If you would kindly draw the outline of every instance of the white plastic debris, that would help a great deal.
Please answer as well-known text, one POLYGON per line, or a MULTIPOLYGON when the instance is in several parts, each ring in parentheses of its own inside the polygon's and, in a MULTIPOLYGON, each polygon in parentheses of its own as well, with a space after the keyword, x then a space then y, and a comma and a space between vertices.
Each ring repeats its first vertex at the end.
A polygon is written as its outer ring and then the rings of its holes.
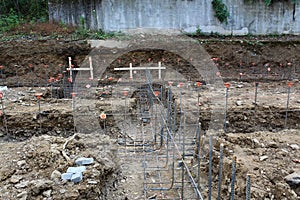
POLYGON ((6 86, 0 86, 0 91, 4 91, 8 90, 8 87, 6 86))
POLYGON ((82 179, 83 178, 82 173, 74 173, 73 175, 72 173, 71 181, 75 183, 79 183, 82 179))
POLYGON ((78 167, 70 167, 67 169, 67 173, 81 173, 85 171, 86 169, 86 167, 84 166, 80 166, 78 167))
POLYGON ((64 173, 61 175, 61 179, 64 180, 71 180, 73 173, 64 173))
POLYGON ((93 158, 89 158, 81 157, 82 158, 78 158, 75 162, 76 165, 88 165, 93 163, 94 161, 94 159, 93 158))

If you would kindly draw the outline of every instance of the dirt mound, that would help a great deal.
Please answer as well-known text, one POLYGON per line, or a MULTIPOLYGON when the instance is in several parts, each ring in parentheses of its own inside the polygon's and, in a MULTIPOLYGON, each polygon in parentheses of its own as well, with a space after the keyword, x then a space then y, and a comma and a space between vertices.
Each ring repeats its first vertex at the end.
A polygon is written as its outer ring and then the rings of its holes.
POLYGON ((113 199, 114 197, 110 195, 110 191, 116 190, 117 184, 119 177, 119 165, 116 156, 116 148, 113 141, 107 136, 102 135, 97 133, 87 135, 77 134, 72 140, 60 137, 48 136, 33 137, 25 142, 15 143, 3 143, 0 154, 3 161, 0 172, 1 182, 0 199, 40 199, 44 198, 59 199, 113 199), (83 174, 83 180, 77 184, 65 181, 61 181, 60 175, 66 171, 68 167, 75 166, 74 162, 77 157, 90 157, 94 158, 94 164, 87 166, 86 170, 83 174), (70 160, 66 159, 68 156, 70 160))
MULTIPOLYGON (((247 134, 228 134, 219 137, 215 136, 213 138, 213 164, 212 175, 213 199, 217 199, 218 178, 219 168, 220 146, 221 142, 224 146, 223 155, 223 166, 221 195, 222 199, 230 199, 232 172, 232 162, 236 156, 236 171, 235 194, 235 198, 240 199, 245 199, 246 183, 246 175, 250 175, 251 183, 251 198, 258 199, 299 199, 300 192, 299 187, 297 188, 290 187, 284 179, 284 177, 300 169, 299 163, 297 162, 300 149, 292 144, 299 144, 299 130, 285 130, 277 133, 267 132, 258 132, 247 134)), ((204 186, 208 181, 208 147, 206 146, 203 150, 202 154, 204 158, 202 162, 201 181, 204 186)), ((207 189, 204 189, 204 195, 207 196, 207 189)), ((207 139, 203 142, 207 142, 207 139)))

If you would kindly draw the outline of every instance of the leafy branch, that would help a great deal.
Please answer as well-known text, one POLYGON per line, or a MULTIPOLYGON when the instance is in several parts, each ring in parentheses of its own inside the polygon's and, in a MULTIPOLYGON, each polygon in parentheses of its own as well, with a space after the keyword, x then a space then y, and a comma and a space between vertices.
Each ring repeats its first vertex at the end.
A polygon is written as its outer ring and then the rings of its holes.
POLYGON ((225 22, 227 24, 228 21, 227 20, 229 16, 228 8, 227 7, 223 2, 222 0, 213 0, 212 3, 213 10, 215 11, 215 15, 221 23, 225 22))

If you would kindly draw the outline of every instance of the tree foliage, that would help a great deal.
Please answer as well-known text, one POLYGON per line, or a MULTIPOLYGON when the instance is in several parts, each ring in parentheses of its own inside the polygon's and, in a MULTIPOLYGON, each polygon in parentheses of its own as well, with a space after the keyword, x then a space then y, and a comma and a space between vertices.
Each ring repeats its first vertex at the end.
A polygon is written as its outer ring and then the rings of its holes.
POLYGON ((12 14, 18 16, 19 18, 23 18, 26 20, 32 20, 47 19, 48 15, 48 1, 46 0, 0 0, 0 15, 1 17, 6 16, 8 16, 12 14))
POLYGON ((227 20, 229 16, 228 8, 227 7, 223 2, 222 0, 213 0, 212 3, 213 10, 215 11, 215 15, 219 20, 222 24, 223 22, 227 23, 227 20))

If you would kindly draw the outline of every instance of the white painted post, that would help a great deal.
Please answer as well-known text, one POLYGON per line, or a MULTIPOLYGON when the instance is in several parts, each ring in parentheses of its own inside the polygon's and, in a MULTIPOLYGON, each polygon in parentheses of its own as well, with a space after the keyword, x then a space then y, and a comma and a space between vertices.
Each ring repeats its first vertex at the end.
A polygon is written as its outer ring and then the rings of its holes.
POLYGON ((131 62, 129 66, 130 70, 129 68, 130 72, 130 79, 133 79, 133 71, 132 64, 131 62))
POLYGON ((69 70, 70 70, 70 77, 73 82, 73 71, 90 71, 90 75, 91 77, 89 78, 93 79, 93 70, 92 59, 93 58, 89 57, 89 65, 91 65, 87 68, 72 68, 71 57, 69 57, 69 68, 66 69, 69 70))
POLYGON ((159 79, 161 79, 161 62, 158 62, 159 72, 158 70, 159 79))
POLYGON ((70 77, 70 78, 73 82, 73 78, 72 75, 73 77, 72 72, 72 66, 71 57, 68 57, 69 61, 70 77))
POLYGON ((159 62, 159 65, 154 67, 132 67, 132 63, 130 63, 129 68, 114 68, 115 71, 130 71, 130 79, 134 78, 133 77, 133 70, 159 70, 159 79, 161 79, 161 71, 162 69, 166 69, 166 67, 162 67, 161 64, 161 62, 159 62))
POLYGON ((89 78, 93 79, 93 70, 92 59, 93 58, 89 57, 90 71, 90 72, 91 77, 89 78))

